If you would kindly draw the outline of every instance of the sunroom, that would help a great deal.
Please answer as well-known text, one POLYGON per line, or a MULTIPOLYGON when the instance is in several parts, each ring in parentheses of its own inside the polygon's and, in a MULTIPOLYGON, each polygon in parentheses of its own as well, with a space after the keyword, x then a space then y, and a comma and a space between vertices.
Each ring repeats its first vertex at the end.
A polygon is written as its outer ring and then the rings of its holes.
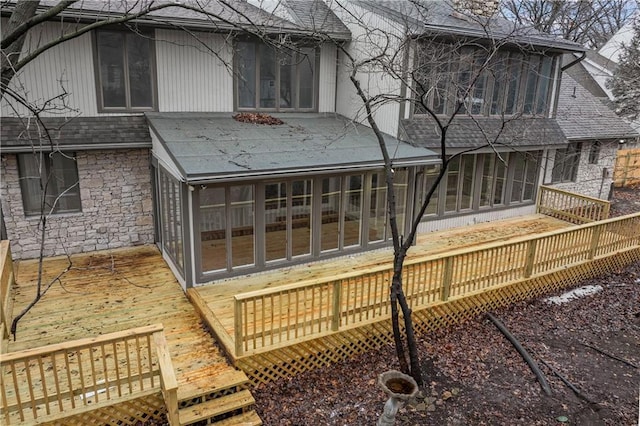
MULTIPOLYGON (((157 243, 184 288, 224 278, 380 248, 389 245, 387 191, 384 179, 382 154, 372 130, 336 114, 294 113, 275 115, 283 124, 260 124, 237 121, 228 113, 147 113, 153 143, 153 170, 155 193, 155 216, 157 243)), ((440 160, 432 150, 407 144, 385 134, 386 141, 393 163, 399 225, 405 230, 410 221, 418 172, 426 166, 439 164, 440 160)))

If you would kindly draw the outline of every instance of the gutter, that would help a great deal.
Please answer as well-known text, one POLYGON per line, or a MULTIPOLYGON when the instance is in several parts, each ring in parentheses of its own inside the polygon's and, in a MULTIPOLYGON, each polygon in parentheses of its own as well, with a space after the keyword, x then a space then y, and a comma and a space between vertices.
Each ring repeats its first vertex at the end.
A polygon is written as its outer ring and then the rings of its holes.
POLYGON ((580 62, 586 58, 587 53, 585 50, 580 57, 565 65, 561 67, 561 71, 563 71, 563 72, 567 69, 575 65, 580 62))

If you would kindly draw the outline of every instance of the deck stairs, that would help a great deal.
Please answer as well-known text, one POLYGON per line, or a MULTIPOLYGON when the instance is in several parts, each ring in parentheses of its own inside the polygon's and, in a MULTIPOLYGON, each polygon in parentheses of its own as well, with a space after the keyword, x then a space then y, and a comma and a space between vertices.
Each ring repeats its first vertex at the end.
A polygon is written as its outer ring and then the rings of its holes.
POLYGON ((202 425, 209 424, 219 426, 241 425, 246 426, 262 425, 262 421, 254 409, 255 401, 249 390, 249 380, 243 372, 235 370, 231 370, 218 376, 212 377, 205 377, 179 386, 178 391, 179 420, 181 425, 202 425))

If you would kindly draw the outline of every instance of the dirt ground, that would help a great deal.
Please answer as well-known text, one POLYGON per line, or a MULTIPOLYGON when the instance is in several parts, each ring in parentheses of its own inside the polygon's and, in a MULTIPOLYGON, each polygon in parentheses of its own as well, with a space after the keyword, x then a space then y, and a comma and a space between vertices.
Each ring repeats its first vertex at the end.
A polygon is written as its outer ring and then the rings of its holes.
MULTIPOLYGON (((508 307, 494 313, 533 355, 549 382, 552 392, 550 396, 545 395, 534 375, 514 348, 485 316, 432 334, 418 336, 426 384, 417 398, 401 410, 396 419, 398 425, 634 425, 639 423, 640 355, 640 264, 633 264, 623 269, 582 283, 575 287, 600 286, 600 290, 560 304, 552 304, 546 297, 560 295, 568 290, 508 307), (543 361, 565 378, 579 391, 580 397, 566 386, 543 361)), ((375 352, 359 356, 338 364, 264 386, 254 391, 258 411, 266 425, 374 425, 381 414, 386 397, 377 384, 378 373, 397 368, 392 345, 375 352)), ((640 211, 640 189, 615 190, 611 214, 617 216, 640 211)))

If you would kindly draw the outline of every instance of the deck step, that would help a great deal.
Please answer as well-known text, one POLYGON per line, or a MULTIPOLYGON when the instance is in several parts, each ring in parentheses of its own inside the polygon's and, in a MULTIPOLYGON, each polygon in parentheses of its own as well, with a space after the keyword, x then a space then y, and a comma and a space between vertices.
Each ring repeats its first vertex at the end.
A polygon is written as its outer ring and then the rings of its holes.
POLYGON ((220 421, 212 423, 213 426, 259 426, 263 424, 262 421, 256 412, 252 410, 220 421))
POLYGON ((213 377, 210 376, 198 379, 188 383, 180 384, 178 391, 178 401, 188 401, 209 394, 249 383, 248 379, 244 372, 236 370, 232 370, 213 377))
POLYGON ((255 403, 254 399, 249 390, 242 390, 242 391, 204 402, 196 405, 181 409, 178 412, 180 424, 185 425, 192 424, 201 420, 206 420, 230 412, 247 407, 255 403))

